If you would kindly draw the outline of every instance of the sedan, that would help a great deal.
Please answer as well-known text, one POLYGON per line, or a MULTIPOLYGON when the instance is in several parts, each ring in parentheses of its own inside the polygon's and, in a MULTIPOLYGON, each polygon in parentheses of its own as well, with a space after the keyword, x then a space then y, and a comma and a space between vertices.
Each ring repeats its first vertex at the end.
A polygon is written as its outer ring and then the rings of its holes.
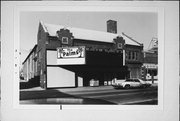
POLYGON ((113 86, 115 88, 127 88, 125 89, 134 88, 138 88, 143 87, 141 88, 146 88, 151 86, 151 84, 147 82, 140 79, 131 79, 121 80, 113 79, 112 87, 113 86))

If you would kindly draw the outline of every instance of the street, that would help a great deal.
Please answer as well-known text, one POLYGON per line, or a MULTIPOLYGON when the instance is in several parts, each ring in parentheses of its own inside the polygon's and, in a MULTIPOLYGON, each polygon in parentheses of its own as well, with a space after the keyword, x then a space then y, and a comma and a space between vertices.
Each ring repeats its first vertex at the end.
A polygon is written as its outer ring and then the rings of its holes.
POLYGON ((114 105, 132 105, 136 104, 143 105, 157 105, 157 97, 158 99, 157 92, 157 86, 149 87, 151 88, 139 89, 115 89, 111 86, 101 86, 99 87, 89 87, 73 88, 69 88, 53 89, 43 90, 39 88, 29 89, 20 90, 20 104, 90 104, 99 105, 103 104, 114 105))

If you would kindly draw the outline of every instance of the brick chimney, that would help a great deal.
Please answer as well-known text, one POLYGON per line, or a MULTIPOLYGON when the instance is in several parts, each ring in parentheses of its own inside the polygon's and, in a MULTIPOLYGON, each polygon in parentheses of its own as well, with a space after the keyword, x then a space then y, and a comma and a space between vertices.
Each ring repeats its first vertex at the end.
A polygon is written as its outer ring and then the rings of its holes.
POLYGON ((113 33, 116 34, 117 32, 117 21, 112 20, 108 20, 107 23, 107 32, 113 33))

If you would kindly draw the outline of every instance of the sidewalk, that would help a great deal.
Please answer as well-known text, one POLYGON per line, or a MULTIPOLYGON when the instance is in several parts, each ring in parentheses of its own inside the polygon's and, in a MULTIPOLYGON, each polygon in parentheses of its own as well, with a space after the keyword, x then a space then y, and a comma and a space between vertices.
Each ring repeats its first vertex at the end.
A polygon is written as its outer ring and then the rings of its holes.
MULTIPOLYGON (((57 90, 65 92, 67 92, 72 91, 70 92, 75 91, 86 91, 84 90, 88 91, 92 91, 97 89, 100 90, 114 89, 114 87, 110 85, 106 86, 97 86, 91 87, 93 86, 79 87, 70 87, 64 88, 66 87, 60 88, 51 88, 46 90, 57 90)), ((39 87, 35 87, 31 88, 25 89, 20 89, 20 91, 38 91, 45 90, 43 88, 39 87)), ((153 85, 151 81, 152 86, 153 87, 159 86, 158 85, 158 83, 154 83, 153 85)))
MULTIPOLYGON (((27 89, 21 89, 20 92, 20 104, 115 104, 106 100, 90 98, 82 97, 77 94, 86 92, 87 94, 96 93, 97 96, 97 93, 95 92, 102 92, 104 93, 109 91, 118 93, 119 92, 115 90, 113 86, 101 86, 93 87, 87 86, 89 87, 81 87, 57 88, 53 88, 45 90, 40 87, 36 87, 27 89)), ((128 90, 124 89, 126 90, 119 90, 124 93, 127 92, 131 91, 133 90, 128 90)), ((153 84, 152 86, 156 88, 157 84, 153 84)))
POLYGON ((20 91, 20 104, 115 104, 113 103, 105 100, 97 99, 85 98, 73 95, 68 93, 69 92, 80 92, 89 91, 102 90, 106 90, 113 89, 113 87, 111 86, 101 86, 97 87, 87 87, 69 88, 61 88, 51 89, 45 90, 39 87, 28 89, 24 89, 20 91))
MULTIPOLYGON (((84 90, 88 91, 92 91, 97 89, 100 90, 113 89, 113 86, 109 85, 110 86, 103 86, 89 87, 91 86, 83 87, 74 87, 60 88, 51 88, 46 90, 57 90, 65 92, 67 92, 72 91, 70 92, 75 91, 84 91, 84 90)), ((45 90, 43 88, 39 87, 33 87, 35 88, 24 89, 19 90, 21 91, 38 91, 45 90)))

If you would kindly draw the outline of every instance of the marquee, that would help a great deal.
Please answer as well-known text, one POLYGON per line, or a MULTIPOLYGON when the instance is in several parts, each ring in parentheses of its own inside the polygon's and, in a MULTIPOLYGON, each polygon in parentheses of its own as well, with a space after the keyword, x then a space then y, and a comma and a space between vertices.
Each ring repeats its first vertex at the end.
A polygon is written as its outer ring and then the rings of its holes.
POLYGON ((78 46, 74 47, 63 47, 57 48, 57 64, 60 65, 74 65, 81 64, 85 64, 85 47, 83 46, 78 46))

